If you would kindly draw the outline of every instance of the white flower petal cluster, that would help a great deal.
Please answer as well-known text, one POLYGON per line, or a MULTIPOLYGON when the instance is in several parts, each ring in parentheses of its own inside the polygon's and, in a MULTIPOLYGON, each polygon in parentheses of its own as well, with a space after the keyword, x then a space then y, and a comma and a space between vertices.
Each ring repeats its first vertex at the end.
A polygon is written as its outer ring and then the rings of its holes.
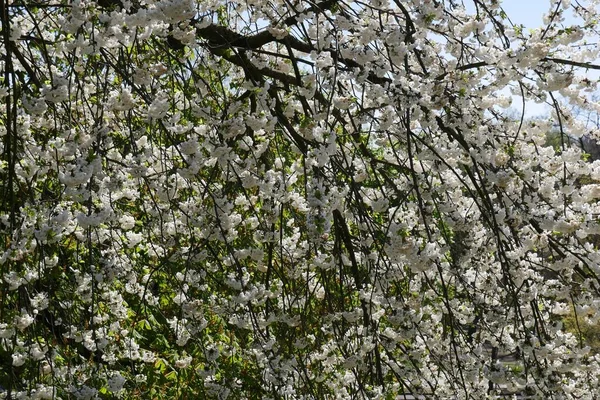
POLYGON ((599 385, 600 349, 594 338, 600 328, 600 153, 590 144, 598 140, 598 80, 590 71, 598 68, 597 1, 553 1, 540 28, 529 29, 510 23, 499 1, 462 6, 450 1, 295 2, 155 0, 75 1, 53 7, 12 2, 0 20, 8 35, 0 40, 0 231, 0 359, 12 374, 0 383, 9 398, 96 398, 109 396, 151 398, 399 398, 410 395, 444 399, 508 396, 528 398, 593 399, 599 385), (532 118, 530 108, 534 103, 551 105, 548 115, 532 118))

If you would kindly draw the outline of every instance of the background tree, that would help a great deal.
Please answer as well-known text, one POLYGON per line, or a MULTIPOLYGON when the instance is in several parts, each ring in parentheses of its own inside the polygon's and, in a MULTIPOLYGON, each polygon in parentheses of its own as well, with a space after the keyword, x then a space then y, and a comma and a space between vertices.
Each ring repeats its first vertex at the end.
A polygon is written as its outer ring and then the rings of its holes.
POLYGON ((555 125, 563 137, 593 136, 567 109, 598 109, 589 96, 598 84, 586 73, 597 68, 598 10, 594 1, 551 1, 542 27, 528 32, 512 24, 498 1, 475 0, 464 5, 454 1, 191 1, 185 0, 0 2, 2 29, 1 199, 0 380, 6 398, 205 398, 395 398, 402 393, 480 399, 499 394, 521 393, 539 398, 593 398, 597 390, 599 358, 571 322, 563 328, 563 320, 597 322, 599 301, 598 248, 587 238, 598 233, 599 164, 584 162, 577 147, 554 148, 546 143, 546 133, 555 125), (550 103, 555 111, 547 119, 525 122, 526 99, 550 103), (524 99, 519 121, 506 116, 511 89, 524 99), (577 25, 564 23, 568 12, 577 25))

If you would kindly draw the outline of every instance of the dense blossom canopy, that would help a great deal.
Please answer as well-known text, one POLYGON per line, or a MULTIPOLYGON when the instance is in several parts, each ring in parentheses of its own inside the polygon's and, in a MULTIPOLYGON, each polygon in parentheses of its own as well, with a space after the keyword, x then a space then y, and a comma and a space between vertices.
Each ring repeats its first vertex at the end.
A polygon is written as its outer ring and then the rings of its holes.
POLYGON ((541 399, 593 399, 598 395, 600 355, 584 332, 600 320, 600 161, 590 161, 574 142, 583 137, 594 143, 600 130, 578 116, 598 114, 600 103, 596 102, 600 6, 593 0, 549 0, 541 27, 532 30, 512 23, 497 0, 243 0, 0 0, 1 23, 0 54, 0 398, 148 398, 392 399, 406 393, 444 399, 481 399, 514 393, 541 399), (527 110, 534 103, 551 105, 551 115, 533 119, 527 110), (551 131, 559 141, 553 145, 546 139, 551 131))

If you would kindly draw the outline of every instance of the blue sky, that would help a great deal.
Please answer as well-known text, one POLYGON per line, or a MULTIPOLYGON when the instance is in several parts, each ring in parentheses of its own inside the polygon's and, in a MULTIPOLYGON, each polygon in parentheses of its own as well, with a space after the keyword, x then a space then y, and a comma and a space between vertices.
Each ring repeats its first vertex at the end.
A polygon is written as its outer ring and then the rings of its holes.
MULTIPOLYGON (((503 8, 513 23, 518 24, 523 24, 527 28, 535 28, 542 25, 542 16, 550 10, 550 0, 500 0, 502 8, 503 8)), ((471 12, 475 9, 472 0, 469 0, 464 2, 466 8, 471 12)), ((554 5, 553 10, 555 7, 556 0, 553 0, 554 5)))
MULTIPOLYGON (((533 29, 542 26, 543 22, 543 14, 547 13, 549 9, 549 0, 506 0, 501 3, 504 10, 514 24, 523 24, 526 29, 533 29)), ((539 104, 532 101, 526 103, 526 115, 530 117, 546 114, 549 112, 549 106, 544 104, 539 104)), ((522 101, 520 97, 513 96, 513 107, 520 107, 522 101)))
POLYGON ((523 24, 527 28, 535 28, 542 25, 542 15, 547 12, 549 8, 549 0, 506 0, 501 3, 503 8, 513 23, 518 24, 523 24))
MULTIPOLYGON (((505 0, 501 3, 503 9, 514 24, 522 24, 527 29, 533 29, 545 26, 543 23, 543 15, 550 11, 551 4, 551 0, 505 0)), ((538 104, 531 101, 526 103, 526 116, 531 117, 543 115, 547 115, 550 111, 550 106, 543 104, 538 104)), ((568 25, 578 23, 569 10, 566 14, 565 24, 568 25)), ((521 98, 513 95, 513 107, 520 108, 521 98)), ((556 0, 552 0, 552 11, 556 6, 556 0)))

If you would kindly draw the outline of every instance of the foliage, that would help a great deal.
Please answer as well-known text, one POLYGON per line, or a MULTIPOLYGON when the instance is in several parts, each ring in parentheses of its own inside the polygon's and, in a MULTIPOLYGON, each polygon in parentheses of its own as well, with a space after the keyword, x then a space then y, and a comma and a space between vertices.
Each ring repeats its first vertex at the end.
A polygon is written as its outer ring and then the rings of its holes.
POLYGON ((596 324, 600 299, 598 233, 600 161, 586 161, 578 147, 547 142, 547 133, 555 128, 561 138, 600 137, 569 110, 599 111, 591 96, 598 84, 589 71, 598 69, 597 1, 551 1, 541 28, 529 30, 511 24, 499 1, 473 0, 464 6, 452 0, 360 1, 90 0, 1 1, 0 135, 0 382, 3 398, 341 398, 392 398, 409 393, 441 398, 481 399, 517 393, 545 399, 596 398, 600 358, 584 344, 572 310, 596 324), (555 110, 549 117, 526 121, 527 101, 546 102, 555 110), (510 116, 511 92, 523 99, 518 119, 510 116))
POLYGON ((587 318, 585 316, 577 315, 573 312, 564 318, 565 330, 572 333, 578 338, 581 347, 589 346, 592 353, 596 354, 600 353, 600 324, 593 319, 587 318))

